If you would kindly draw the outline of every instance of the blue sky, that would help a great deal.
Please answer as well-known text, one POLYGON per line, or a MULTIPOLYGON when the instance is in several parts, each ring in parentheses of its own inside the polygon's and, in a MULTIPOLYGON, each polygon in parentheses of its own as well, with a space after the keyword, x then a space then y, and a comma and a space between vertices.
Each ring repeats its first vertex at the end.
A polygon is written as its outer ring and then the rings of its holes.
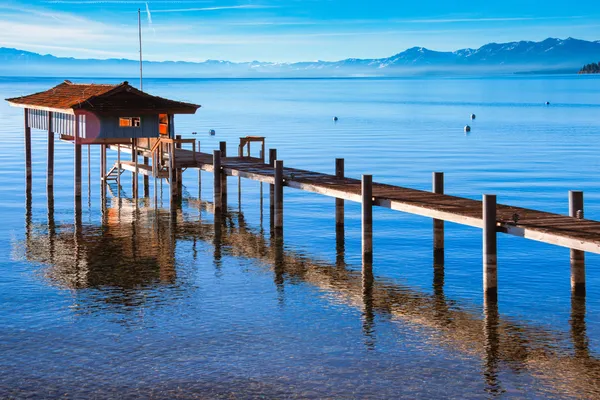
POLYGON ((43 53, 81 58, 137 58, 137 8, 143 9, 144 58, 150 60, 171 60, 202 61, 208 59, 243 61, 259 60, 279 62, 387 57, 412 46, 421 46, 436 50, 452 50, 468 47, 478 47, 486 43, 522 40, 541 40, 548 37, 573 37, 590 40, 600 40, 600 2, 584 0, 574 2, 511 0, 496 1, 370 0, 273 0, 139 1, 47 0, 0 0, 0 46, 17 48, 43 53))

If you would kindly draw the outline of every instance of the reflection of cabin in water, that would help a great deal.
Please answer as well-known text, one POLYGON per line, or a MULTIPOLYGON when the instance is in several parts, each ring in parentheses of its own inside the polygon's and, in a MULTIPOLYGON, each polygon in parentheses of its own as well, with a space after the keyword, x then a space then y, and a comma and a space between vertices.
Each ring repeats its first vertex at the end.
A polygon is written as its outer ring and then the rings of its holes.
POLYGON ((75 143, 75 186, 76 196, 81 197, 81 145, 89 145, 96 144, 101 146, 102 179, 116 178, 110 172, 106 175, 106 146, 119 146, 119 157, 121 149, 132 154, 132 163, 118 164, 118 176, 127 165, 136 173, 142 168, 141 174, 158 176, 155 166, 146 168, 148 160, 157 144, 163 141, 167 146, 158 163, 163 164, 175 147, 174 122, 174 114, 194 114, 200 106, 151 95, 134 88, 126 81, 118 85, 102 84, 74 84, 68 80, 46 91, 25 96, 7 99, 11 106, 24 107, 27 179, 31 179, 31 128, 48 131, 48 186, 53 186, 54 152, 54 136, 75 143), (144 156, 144 164, 138 165, 137 156, 144 156))

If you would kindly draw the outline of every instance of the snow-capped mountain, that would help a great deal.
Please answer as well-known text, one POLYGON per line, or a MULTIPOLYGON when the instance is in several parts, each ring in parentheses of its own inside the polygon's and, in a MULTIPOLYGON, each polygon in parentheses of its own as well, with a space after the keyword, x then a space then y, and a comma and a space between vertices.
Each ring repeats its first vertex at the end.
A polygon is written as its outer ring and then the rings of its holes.
MULTIPOLYGON (((303 77, 382 76, 398 76, 423 73, 469 74, 476 73, 506 73, 560 71, 576 73, 584 64, 600 61, 600 41, 588 41, 571 38, 563 39, 549 38, 540 42, 523 41, 507 43, 489 43, 477 49, 462 49, 451 52, 441 52, 419 47, 413 47, 390 57, 378 59, 364 59, 350 58, 338 61, 318 61, 291 63, 261 62, 257 61, 238 63, 220 60, 208 60, 200 63, 175 61, 159 62, 144 62, 145 75, 149 77, 303 77)), ((55 76, 120 76, 136 76, 138 65, 136 60, 118 59, 97 60, 89 59, 62 58, 9 48, 0 48, 0 75, 55 76)))

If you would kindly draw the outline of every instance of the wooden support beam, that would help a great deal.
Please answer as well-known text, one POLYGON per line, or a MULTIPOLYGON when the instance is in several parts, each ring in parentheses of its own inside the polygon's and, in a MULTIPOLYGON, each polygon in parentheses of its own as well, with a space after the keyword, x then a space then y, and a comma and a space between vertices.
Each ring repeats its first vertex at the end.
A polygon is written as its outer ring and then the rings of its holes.
POLYGON ((48 111, 47 132, 47 187, 53 187, 54 179, 54 135, 52 123, 53 118, 52 117, 54 112, 48 111))
POLYGON ((120 198, 121 184, 121 145, 119 145, 121 144, 117 145, 117 180, 119 196, 120 198))
MULTIPOLYGON (((335 201, 336 243, 336 266, 343 266, 345 262, 345 203, 344 199, 336 198, 335 201)), ((335 163, 335 170, 336 178, 343 179, 345 174, 344 158, 336 158, 335 163)))
MULTIPOLYGON (((336 226, 344 226, 344 207, 345 209, 344 199, 336 198, 335 202, 336 204, 336 226)), ((335 162, 336 172, 335 170, 336 178, 340 179, 344 178, 345 171, 344 160, 343 158, 336 158, 335 162)))
POLYGON ((275 160, 275 167, 274 175, 275 179, 274 192, 275 212, 274 223, 274 227, 277 231, 283 229, 283 188, 284 184, 283 173, 283 160, 275 160))
MULTIPOLYGON (((574 294, 580 296, 585 296, 586 292, 585 265, 585 253, 579 250, 571 249, 570 252, 571 278, 571 289, 574 294)), ((584 219, 584 197, 582 191, 569 191, 569 216, 579 219, 584 219)))
POLYGON ((24 126, 25 148, 25 154, 26 176, 26 182, 28 187, 31 188, 32 174, 32 155, 31 148, 32 150, 31 139, 31 129, 29 126, 29 115, 27 107, 24 111, 24 126))
POLYGON ((362 175, 361 187, 362 207, 362 249, 363 265, 369 265, 372 263, 373 249, 373 242, 372 240, 373 236, 372 229, 373 231, 372 218, 373 199, 372 192, 372 175, 362 175))
POLYGON ((496 195, 483 195, 482 214, 483 212, 483 287, 485 296, 491 298, 497 298, 497 218, 496 195))
MULTIPOLYGON (((149 197, 149 176, 145 174, 143 176, 144 196, 145 198, 149 197)), ((149 166, 149 157, 144 156, 143 158, 143 162, 144 166, 149 166)))
POLYGON ((82 161, 81 144, 79 143, 80 129, 79 123, 79 119, 76 115, 75 122, 75 132, 74 155, 74 188, 76 204, 81 202, 82 190, 82 186, 81 182, 82 178, 82 172, 81 168, 82 161))
POLYGON ((100 145, 100 176, 101 182, 105 182, 106 172, 106 145, 102 144, 104 145, 100 145))
POLYGON ((174 143, 167 144, 169 153, 169 172, 170 194, 170 200, 171 208, 175 207, 178 201, 177 174, 176 166, 175 145, 174 143))
MULTIPOLYGON (((433 251, 434 265, 440 266, 444 265, 444 220, 433 219, 433 251)), ((439 194, 444 194, 444 176, 443 172, 433 172, 432 192, 439 194)))
MULTIPOLYGON (((223 204, 223 209, 226 209, 228 192, 227 175, 226 173, 221 173, 221 200, 223 204)), ((221 141, 219 144, 220 153, 222 159, 227 157, 227 145, 225 141, 221 141)))
MULTIPOLYGON (((183 172, 182 168, 177 168, 176 171, 176 180, 177 186, 176 184, 178 198, 182 198, 182 181, 183 175, 182 177, 183 172)), ((175 149, 182 149, 182 142, 177 142, 176 141, 175 149)), ((181 141, 182 140, 182 136, 180 135, 176 135, 175 138, 177 141, 181 141)))
MULTIPOLYGON (((274 198, 274 185, 269 183, 269 205, 270 225, 270 229, 274 228, 274 211, 275 207, 274 198)), ((277 149, 269 149, 269 166, 274 168, 275 164, 275 160, 277 159, 277 149)), ((239 155, 242 156, 243 152, 239 155)))
POLYGON ((213 188, 214 186, 213 197, 215 209, 215 214, 217 214, 216 210, 221 208, 222 202, 221 196, 222 192, 221 183, 222 183, 221 178, 221 150, 214 150, 213 153, 214 183, 213 188))
POLYGON ((133 199, 137 199, 139 195, 138 187, 139 181, 139 171, 137 166, 138 164, 137 138, 133 138, 131 143, 132 147, 132 161, 134 164, 135 169, 134 169, 132 177, 132 185, 133 199))

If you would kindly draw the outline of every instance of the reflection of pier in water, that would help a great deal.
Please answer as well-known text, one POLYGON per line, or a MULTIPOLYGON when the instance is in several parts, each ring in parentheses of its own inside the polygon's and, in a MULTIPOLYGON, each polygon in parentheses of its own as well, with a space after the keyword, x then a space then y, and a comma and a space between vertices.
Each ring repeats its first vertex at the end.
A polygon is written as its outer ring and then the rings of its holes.
MULTIPOLYGON (((175 250, 177 241, 204 241, 214 245, 214 259, 218 266, 223 256, 243 257, 256 260, 272 269, 281 300, 285 300, 283 291, 285 283, 302 282, 316 287, 348 305, 361 309, 366 347, 376 347, 376 314, 388 315, 426 332, 425 336, 432 346, 444 346, 482 360, 482 374, 491 394, 503 391, 499 375, 503 367, 518 373, 526 371, 548 382, 561 392, 579 397, 594 397, 600 395, 600 361, 590 353, 585 324, 585 297, 573 296, 570 335, 514 321, 500 316, 497 303, 487 301, 481 314, 445 297, 443 261, 434 265, 433 294, 424 293, 404 285, 374 277, 368 266, 360 271, 349 269, 344 260, 343 225, 337 225, 337 255, 335 264, 311 259, 308 255, 284 247, 281 236, 264 236, 261 229, 249 227, 241 212, 216 213, 214 224, 197 220, 188 222, 181 211, 129 206, 129 199, 114 199, 113 207, 103 209, 103 224, 100 228, 81 224, 80 207, 76 207, 75 224, 55 226, 52 199, 48 200, 48 226, 34 226, 31 222, 31 200, 27 201, 26 259, 46 264, 45 275, 53 282, 67 288, 108 287, 119 289, 122 293, 121 301, 134 300, 144 287, 176 283, 175 250)), ((193 199, 186 199, 187 207, 213 211, 212 204, 193 199)))

